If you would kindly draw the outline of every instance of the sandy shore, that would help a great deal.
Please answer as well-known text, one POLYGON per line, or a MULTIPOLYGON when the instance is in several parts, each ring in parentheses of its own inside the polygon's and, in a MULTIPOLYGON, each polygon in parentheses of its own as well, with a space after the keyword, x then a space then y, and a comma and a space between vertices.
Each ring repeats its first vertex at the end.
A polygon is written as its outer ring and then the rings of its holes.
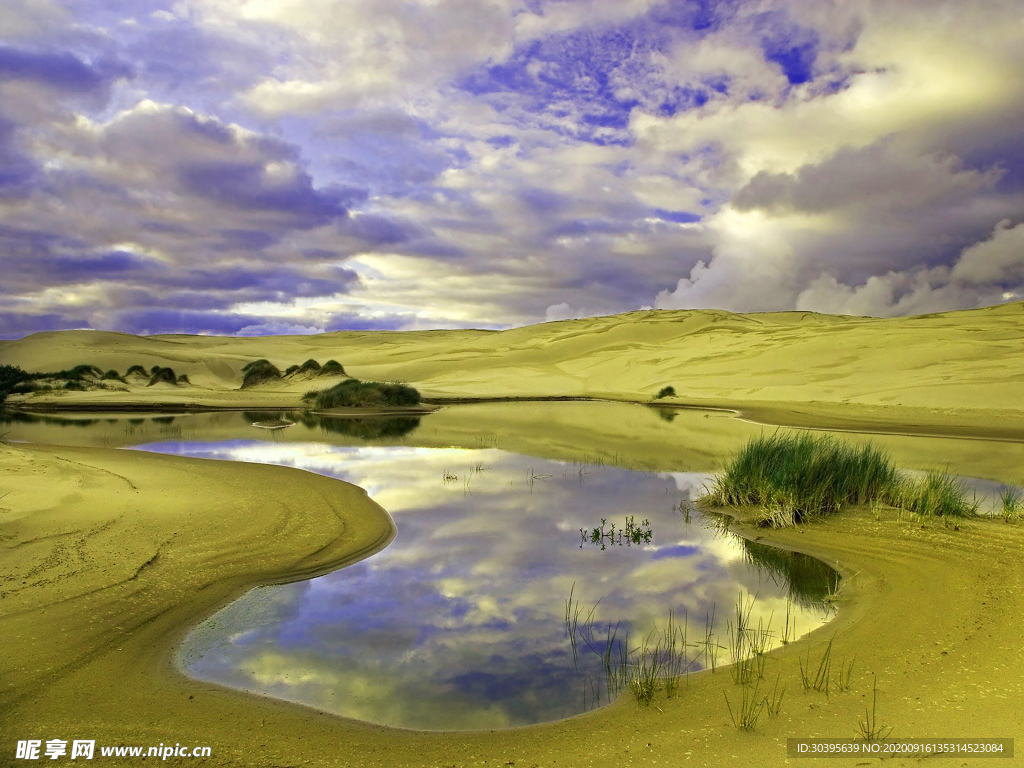
MULTIPOLYGON (((172 656, 188 625, 254 584, 309 577, 382 547, 392 533, 391 520, 358 489, 294 469, 203 461, 110 450, 5 446, 1 518, 5 563, 0 623, 7 650, 0 662, 0 732, 5 751, 21 738, 95 738, 100 744, 188 743, 213 747, 208 765, 284 766, 455 765, 786 765, 785 738, 792 736, 853 737, 876 676, 879 690, 878 717, 900 737, 1023 736, 1024 651, 1018 625, 1024 606, 1023 529, 998 522, 976 522, 957 532, 853 512, 799 531, 747 531, 762 541, 811 553, 836 564, 848 578, 838 617, 823 630, 772 655, 768 673, 788 687, 780 716, 762 718, 755 733, 737 732, 729 722, 723 692, 735 700, 738 691, 726 672, 692 676, 681 695, 642 709, 628 696, 603 710, 556 724, 500 732, 434 734, 386 730, 188 680, 173 670, 172 656), (801 690, 798 659, 809 650, 813 664, 831 637, 835 659, 856 657, 852 691, 825 695, 801 690)), ((960 758, 940 764, 973 764, 960 758)))

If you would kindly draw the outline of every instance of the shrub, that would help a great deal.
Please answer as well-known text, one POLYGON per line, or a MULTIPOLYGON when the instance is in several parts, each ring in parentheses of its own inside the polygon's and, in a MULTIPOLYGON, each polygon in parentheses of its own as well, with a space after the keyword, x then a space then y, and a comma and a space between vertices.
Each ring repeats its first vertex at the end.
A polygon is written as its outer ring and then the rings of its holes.
POLYGON ((284 376, 289 376, 299 371, 301 366, 295 365, 291 365, 284 371, 284 376))
POLYGON ((66 379, 72 381, 80 381, 84 378, 100 377, 103 372, 98 368, 94 366, 86 364, 76 366, 69 370, 65 370, 49 373, 40 373, 28 374, 33 379, 45 378, 66 379))
POLYGON ((309 403, 315 401, 315 400, 319 394, 319 390, 309 390, 301 396, 302 401, 309 403))
POLYGON ((321 370, 321 365, 314 359, 309 359, 300 366, 299 370, 302 372, 317 372, 321 370))
POLYGON ((331 375, 346 375, 343 366, 335 360, 331 359, 324 364, 323 366, 319 368, 318 375, 324 376, 331 375))
POLYGON ((116 370, 112 369, 102 375, 101 380, 115 380, 124 382, 124 378, 119 375, 116 370))
POLYGON ((191 383, 188 376, 186 374, 182 374, 177 377, 177 384, 189 384, 191 383))
POLYGON ((0 365, 0 403, 2 403, 11 392, 20 384, 30 378, 29 374, 17 365, 0 365))
POLYGON ((315 408, 324 409, 343 407, 408 406, 417 405, 420 401, 420 394, 416 389, 400 383, 361 382, 355 379, 349 379, 318 393, 315 399, 315 408))
POLYGON ((84 385, 80 381, 76 380, 70 380, 65 383, 63 388, 66 390, 77 391, 84 391, 85 389, 84 385))
POLYGON ((147 376, 149 375, 144 367, 140 365, 131 365, 127 370, 125 376, 130 376, 136 374, 143 376, 147 376))
POLYGON ((267 360, 261 359, 248 364, 242 368, 244 375, 242 384, 242 388, 246 388, 277 379, 281 379, 281 373, 279 369, 267 360))
POLYGON ((677 394, 673 386, 665 386, 658 392, 654 399, 661 399, 665 397, 673 397, 677 394))
POLYGON ((147 386, 152 386, 158 383, 165 383, 177 385, 177 377, 172 368, 155 366, 152 370, 152 374, 147 386))

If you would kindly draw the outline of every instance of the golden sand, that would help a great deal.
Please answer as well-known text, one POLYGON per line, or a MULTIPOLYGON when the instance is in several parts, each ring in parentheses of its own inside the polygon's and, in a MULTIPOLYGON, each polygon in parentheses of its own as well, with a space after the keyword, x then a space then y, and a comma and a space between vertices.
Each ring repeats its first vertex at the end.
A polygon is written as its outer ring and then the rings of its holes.
MULTIPOLYGON (((642 709, 628 695, 605 709, 557 723, 507 731, 439 734, 389 730, 187 679, 173 667, 173 654, 189 626, 254 585, 309 577, 341 566, 385 546, 394 529, 387 515, 358 488, 293 469, 213 462, 89 447, 39 447, 0 445, 0 540, 4 564, 0 606, 0 748, 8 762, 18 738, 88 738, 103 744, 156 744, 172 740, 213 747, 206 765, 281 766, 453 765, 457 766, 786 765, 786 737, 853 737, 877 678, 880 720, 898 737, 1009 737, 1024 738, 1024 653, 1020 625, 1024 609, 1024 528, 995 521, 973 521, 958 532, 856 510, 799 530, 745 532, 761 541, 810 553, 836 565, 847 578, 837 618, 821 630, 770 655, 769 673, 788 687, 780 716, 762 718, 753 734, 732 728, 723 695, 739 695, 727 673, 693 675, 679 696, 642 709), (803 693, 797 661, 809 652, 813 663, 832 637, 834 658, 857 658, 851 692, 803 693)), ((984 310, 888 321, 795 314, 737 316, 724 313, 642 313, 497 333, 345 334, 274 339, 140 338, 91 332, 46 334, 0 345, 0 360, 38 371, 85 362, 121 370, 134 363, 170 365, 198 383, 194 387, 118 395, 124 402, 248 404, 237 389, 241 364, 260 356, 285 365, 334 356, 358 377, 408 380, 436 396, 584 395, 631 399, 673 383, 682 401, 713 402, 765 417, 773 412, 844 420, 844 428, 896 432, 959 428, 963 438, 1006 437, 1021 424, 1022 304, 984 310)), ((616 441, 671 465, 656 432, 631 437, 629 424, 583 426, 569 417, 546 437, 509 437, 541 455, 566 455, 590 441, 609 451, 616 441)), ((1005 457, 1007 444, 965 438, 941 444, 963 447, 964 457, 1009 482, 1021 464, 1005 457)), ((475 422, 458 406, 431 416, 471 435, 475 422)), ((510 404, 500 411, 511 434, 526 404, 510 404)), ((259 395, 291 405, 296 393, 282 390, 259 395)), ((98 393, 73 393, 74 402, 98 400, 98 393)), ((974 765, 961 757, 927 763, 974 765)), ((846 767, 878 761, 827 760, 846 767)))

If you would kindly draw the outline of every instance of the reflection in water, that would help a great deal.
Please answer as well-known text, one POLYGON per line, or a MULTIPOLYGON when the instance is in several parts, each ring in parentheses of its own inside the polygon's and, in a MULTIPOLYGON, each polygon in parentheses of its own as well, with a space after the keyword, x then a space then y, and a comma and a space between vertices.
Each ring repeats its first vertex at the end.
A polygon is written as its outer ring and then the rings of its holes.
POLYGON ((829 596, 837 591, 840 580, 839 573, 822 561, 805 554, 781 549, 746 539, 729 530, 734 518, 706 510, 704 516, 707 527, 742 548, 743 557, 749 563, 759 569, 781 587, 788 588, 789 597, 804 608, 819 607, 826 604, 829 596))
MULTIPOLYGON (((751 621, 782 617, 789 606, 804 633, 824 622, 823 606, 794 606, 787 598, 788 587, 752 565, 741 544, 683 520, 675 502, 707 479, 696 473, 643 473, 591 465, 583 480, 578 465, 540 460, 495 450, 428 449, 405 447, 342 447, 317 444, 233 442, 211 444, 167 443, 147 447, 162 452, 290 465, 358 483, 397 520, 396 541, 374 557, 312 581, 255 589, 199 626, 187 640, 180 659, 190 674, 199 678, 304 703, 353 718, 391 725, 430 729, 492 728, 556 720, 606 702, 611 692, 604 659, 594 653, 575 654, 565 626, 567 596, 585 609, 582 639, 597 646, 598 636, 615 627, 615 653, 634 659, 648 640, 672 622, 690 622, 690 637, 725 633, 711 618, 728 614, 739 593, 758 595, 751 621), (579 548, 579 531, 599 515, 607 520, 647 520, 652 540, 628 547, 579 548), (445 474, 459 475, 460 484, 445 483, 445 474)), ((691 650, 685 671, 696 671, 704 662, 691 650)))

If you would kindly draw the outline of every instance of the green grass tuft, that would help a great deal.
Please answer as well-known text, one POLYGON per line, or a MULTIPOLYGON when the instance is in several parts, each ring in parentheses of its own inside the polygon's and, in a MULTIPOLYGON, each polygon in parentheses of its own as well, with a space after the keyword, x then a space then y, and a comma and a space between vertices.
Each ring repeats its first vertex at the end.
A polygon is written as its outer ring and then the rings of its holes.
POLYGON ((125 375, 130 376, 134 374, 138 374, 144 376, 150 375, 142 365, 131 365, 127 370, 125 375))
POLYGON ((659 390, 659 391, 654 398, 655 400, 660 399, 667 397, 673 397, 677 394, 673 386, 666 386, 659 390))
POLYGON ((760 526, 777 527, 797 524, 806 519, 838 512, 846 506, 882 502, 922 515, 956 518, 976 515, 979 504, 968 500, 962 482, 948 474, 933 472, 921 480, 911 479, 897 469, 886 453, 870 445, 858 447, 829 436, 802 434, 762 436, 748 442, 721 474, 713 479, 711 487, 701 499, 702 503, 723 506, 756 506, 762 508, 760 526))

